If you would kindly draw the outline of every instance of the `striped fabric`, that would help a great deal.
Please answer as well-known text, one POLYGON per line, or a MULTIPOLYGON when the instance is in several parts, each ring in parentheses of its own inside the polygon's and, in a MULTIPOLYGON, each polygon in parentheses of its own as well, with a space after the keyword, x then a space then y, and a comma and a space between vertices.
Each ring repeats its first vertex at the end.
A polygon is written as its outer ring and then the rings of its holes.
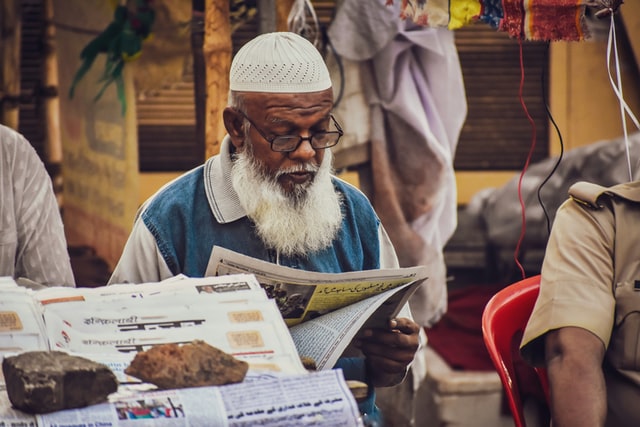
POLYGON ((33 148, 25 138, 10 128, 0 125, 0 276, 22 277, 43 285, 55 285, 74 286, 75 282, 67 249, 62 220, 49 176, 42 162, 33 148))
MULTIPOLYGON (((579 41, 588 37, 584 20, 587 0, 401 0, 401 19, 409 19, 419 25, 435 27, 446 26, 450 29, 454 30, 476 22, 484 22, 501 31, 507 32, 510 37, 528 40, 547 41, 579 41)), ((387 4, 392 5, 394 0, 387 0, 387 4)))

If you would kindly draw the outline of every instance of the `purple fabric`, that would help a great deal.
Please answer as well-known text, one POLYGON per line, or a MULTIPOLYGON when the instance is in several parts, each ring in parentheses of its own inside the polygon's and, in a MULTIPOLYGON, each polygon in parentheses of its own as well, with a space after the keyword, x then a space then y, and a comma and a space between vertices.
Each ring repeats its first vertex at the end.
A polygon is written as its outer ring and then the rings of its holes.
POLYGON ((446 308, 446 285, 442 249, 455 229, 457 200, 453 164, 453 158, 467 109, 463 81, 453 33, 445 28, 429 28, 416 25, 399 17, 399 4, 384 6, 384 0, 368 1, 344 0, 329 30, 329 37, 339 55, 361 62, 365 93, 369 104, 371 121, 371 165, 373 173, 373 204, 396 249, 402 266, 428 265, 433 273, 425 287, 418 291, 410 303, 416 321, 425 325, 431 324, 441 316, 446 308))

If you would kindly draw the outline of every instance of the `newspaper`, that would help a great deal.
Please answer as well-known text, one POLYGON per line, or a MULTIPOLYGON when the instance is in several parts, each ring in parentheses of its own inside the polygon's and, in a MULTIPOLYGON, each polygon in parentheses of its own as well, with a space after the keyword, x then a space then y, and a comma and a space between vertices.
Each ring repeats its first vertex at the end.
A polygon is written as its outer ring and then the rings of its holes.
POLYGON ((32 291, 5 280, 0 287, 2 294, 0 301, 0 353, 6 353, 48 349, 48 345, 44 330, 44 324, 38 308, 34 303, 32 291))
POLYGON ((249 363, 249 376, 269 372, 299 374, 305 371, 286 326, 273 300, 269 300, 253 275, 242 274, 224 277, 188 278, 184 276, 157 283, 114 285, 90 289, 54 288, 37 291, 34 296, 40 302, 50 349, 83 355, 110 367, 122 383, 135 381, 122 372, 137 352, 147 350, 154 345, 172 343, 181 344, 201 339, 225 352, 249 363))
POLYGON ((274 301, 269 299, 254 276, 248 273, 228 276, 194 279, 181 276, 163 282, 90 288, 54 287, 35 291, 18 286, 7 279, 0 281, 0 321, 0 341, 10 344, 0 349, 3 356, 30 350, 61 350, 107 364, 121 383, 118 392, 110 396, 107 403, 35 416, 13 409, 8 399, 3 378, 0 390, 0 425, 27 427, 128 426, 180 426, 247 426, 258 425, 280 427, 304 424, 322 426, 362 426, 357 405, 339 369, 310 374, 303 367, 287 327, 274 301), (249 363, 249 371, 243 383, 219 387, 204 387, 175 390, 159 390, 123 373, 136 352, 161 343, 184 343, 194 339, 201 339, 249 363))
POLYGON ((99 427, 136 426, 248 427, 253 426, 289 427, 304 425, 323 427, 363 427, 363 423, 353 396, 350 392, 339 369, 314 373, 266 378, 254 381, 217 387, 202 387, 172 390, 156 390, 141 392, 119 392, 111 395, 108 402, 77 409, 73 409, 32 416, 12 409, 5 392, 0 397, 0 425, 19 427, 99 427))
POLYGON ((423 266, 406 268, 370 270, 342 273, 324 273, 304 271, 278 265, 260 260, 220 247, 214 247, 206 274, 215 276, 246 273, 254 275, 269 296, 275 300, 287 324, 299 354, 313 359, 319 369, 331 369, 359 331, 367 328, 386 327, 388 320, 398 315, 410 297, 427 279, 427 268, 423 266))

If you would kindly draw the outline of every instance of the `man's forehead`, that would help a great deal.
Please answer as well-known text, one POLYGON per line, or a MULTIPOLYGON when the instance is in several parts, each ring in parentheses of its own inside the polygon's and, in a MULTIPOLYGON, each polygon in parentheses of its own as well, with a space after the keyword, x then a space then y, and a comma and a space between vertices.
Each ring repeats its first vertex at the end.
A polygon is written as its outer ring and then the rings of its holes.
POLYGON ((265 115, 273 115, 294 113, 303 116, 319 114, 328 115, 332 108, 333 104, 333 98, 331 90, 321 92, 297 94, 291 93, 253 93, 246 97, 245 104, 248 110, 253 110, 257 113, 261 112, 265 115))

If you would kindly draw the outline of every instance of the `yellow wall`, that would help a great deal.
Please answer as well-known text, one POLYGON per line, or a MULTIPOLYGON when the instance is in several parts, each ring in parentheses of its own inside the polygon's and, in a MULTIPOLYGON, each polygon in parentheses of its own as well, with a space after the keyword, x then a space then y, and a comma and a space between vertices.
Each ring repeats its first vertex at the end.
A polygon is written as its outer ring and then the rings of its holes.
POLYGON ((468 203, 474 194, 483 189, 502 186, 517 173, 520 171, 500 171, 492 172, 482 171, 480 172, 466 171, 456 172, 456 182, 458 194, 458 203, 464 205, 468 203))
POLYGON ((183 173, 183 172, 157 172, 152 173, 149 172, 140 174, 139 182, 140 190, 138 197, 138 205, 142 204, 145 200, 156 192, 160 187, 183 173))
MULTIPOLYGON (((623 135, 622 119, 619 104, 609 80, 606 63, 606 41, 579 43, 559 43, 552 46, 551 57, 552 65, 551 69, 550 100, 552 114, 560 127, 566 150, 595 142, 599 140, 614 138, 623 135)), ((621 60, 623 91, 625 100, 637 115, 640 98, 639 75, 633 74, 632 59, 629 51, 624 51, 621 60)), ((559 140, 553 132, 550 139, 551 154, 558 154, 560 149, 559 140)), ((627 118, 627 126, 629 133, 636 130, 632 122, 627 118)))

